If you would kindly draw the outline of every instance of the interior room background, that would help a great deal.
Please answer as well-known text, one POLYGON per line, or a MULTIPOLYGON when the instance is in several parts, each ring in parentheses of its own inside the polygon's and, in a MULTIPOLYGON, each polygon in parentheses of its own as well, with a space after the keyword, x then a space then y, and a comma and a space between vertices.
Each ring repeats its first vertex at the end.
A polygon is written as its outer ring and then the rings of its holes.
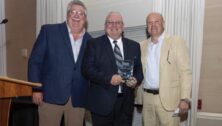
MULTIPOLYGON (((222 47, 221 39, 222 27, 222 14, 220 13, 222 10, 222 4, 221 0, 152 0, 129 0, 125 1, 113 0, 83 0, 88 9, 88 14, 89 26, 88 31, 94 36, 100 36, 103 32, 103 26, 105 17, 108 12, 112 10, 118 11, 122 13, 125 21, 125 34, 126 36, 139 42, 140 41, 146 39, 145 32, 145 20, 148 13, 152 11, 156 11, 161 12, 166 20, 166 30, 168 33, 181 35, 187 42, 187 46, 189 47, 192 64, 193 79, 192 100, 192 107, 190 113, 190 117, 192 117, 187 124, 193 126, 199 125, 200 126, 211 125, 216 126, 222 122, 222 110, 220 106, 222 106, 222 100, 219 99, 222 95, 222 80, 221 76, 222 70, 222 56, 220 56, 220 51, 222 47), (197 109, 198 99, 202 102, 201 109, 197 109)), ((30 52, 41 25, 47 23, 55 23, 64 21, 66 14, 66 7, 69 0, 19 0, 19 2, 15 0, 0 0, 0 20, 6 18, 10 21, 4 25, 0 25, 0 72, 1 76, 7 76, 23 80, 27 80, 27 63, 30 52)), ((139 113, 135 113, 135 123, 140 117, 139 113)))

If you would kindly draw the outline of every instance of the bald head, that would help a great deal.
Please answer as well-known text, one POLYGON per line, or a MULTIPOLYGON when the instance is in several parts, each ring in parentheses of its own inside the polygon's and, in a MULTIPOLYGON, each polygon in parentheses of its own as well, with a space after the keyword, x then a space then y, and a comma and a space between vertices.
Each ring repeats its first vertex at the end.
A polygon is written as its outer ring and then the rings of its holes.
POLYGON ((111 13, 110 11, 106 17, 106 21, 109 20, 110 17, 118 17, 122 20, 123 20, 122 16, 119 12, 111 11, 111 13))
POLYGON ((111 13, 110 11, 106 17, 105 26, 105 31, 108 36, 115 40, 119 39, 122 35, 124 26, 122 15, 118 12, 116 12, 112 11, 111 13))
POLYGON ((147 17, 146 21, 148 21, 148 19, 154 17, 159 18, 163 23, 164 21, 162 14, 161 14, 157 12, 151 12, 147 17))
POLYGON ((158 39, 160 37, 164 30, 164 24, 165 26, 163 17, 160 13, 156 12, 153 12, 151 13, 147 16, 146 22, 147 24, 147 30, 151 37, 151 39, 155 40, 154 41, 158 39))

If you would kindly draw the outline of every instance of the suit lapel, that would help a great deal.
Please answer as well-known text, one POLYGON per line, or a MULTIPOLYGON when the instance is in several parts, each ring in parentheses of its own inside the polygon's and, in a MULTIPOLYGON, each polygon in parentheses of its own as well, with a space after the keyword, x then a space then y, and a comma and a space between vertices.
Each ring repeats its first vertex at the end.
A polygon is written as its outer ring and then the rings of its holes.
POLYGON ((78 57, 77 56, 77 60, 76 64, 79 64, 80 62, 80 60, 81 62, 84 54, 84 51, 86 47, 86 43, 89 37, 87 33, 85 33, 83 37, 82 43, 81 46, 78 57))
MULTIPOLYGON (((110 60, 111 65, 112 64, 116 64, 116 61, 112 47, 112 45, 111 45, 109 40, 107 36, 105 34, 102 39, 103 43, 102 41, 103 45, 103 46, 105 50, 104 52, 107 52, 108 58, 107 56, 108 60, 110 60)), ((114 67, 117 71, 117 66, 116 65, 114 67)))
POLYGON ((64 40, 65 45, 66 44, 69 54, 71 57, 74 63, 74 57, 71 45, 71 42, 69 36, 68 30, 65 22, 61 24, 60 27, 61 30, 60 30, 64 40))
POLYGON ((129 55, 128 50, 129 50, 128 47, 126 40, 127 39, 122 38, 123 48, 124 56, 124 60, 129 59, 129 55))
POLYGON ((165 35, 161 49, 160 60, 160 72, 161 70, 164 66, 166 63, 169 57, 170 53, 171 46, 170 42, 169 37, 168 35, 165 35))

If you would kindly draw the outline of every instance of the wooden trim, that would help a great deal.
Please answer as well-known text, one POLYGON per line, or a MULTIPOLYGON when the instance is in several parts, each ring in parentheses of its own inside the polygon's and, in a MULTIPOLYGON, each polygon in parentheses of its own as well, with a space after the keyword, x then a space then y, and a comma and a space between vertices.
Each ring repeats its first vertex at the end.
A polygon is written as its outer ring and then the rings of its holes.
POLYGON ((11 99, 0 99, 0 111, 1 109, 0 116, 0 126, 8 126, 9 115, 10 111, 11 99))

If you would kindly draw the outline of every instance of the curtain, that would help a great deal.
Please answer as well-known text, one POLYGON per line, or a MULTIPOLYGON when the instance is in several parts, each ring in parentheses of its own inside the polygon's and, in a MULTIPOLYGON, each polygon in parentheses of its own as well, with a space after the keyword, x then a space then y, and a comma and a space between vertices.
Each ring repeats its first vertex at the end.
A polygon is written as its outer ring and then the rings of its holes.
MULTIPOLYGON (((0 77, 2 74, 2 76, 6 75, 6 41, 5 28, 5 24, 0 24, 0 77)), ((5 20, 5 2, 4 0, 0 0, 0 23, 4 18, 5 20)))
POLYGON ((58 23, 64 21, 65 21, 66 17, 66 10, 67 6, 70 1, 71 0, 37 0, 37 29, 36 27, 37 32, 36 32, 38 36, 39 31, 41 27, 41 25, 45 24, 49 24, 58 23))

